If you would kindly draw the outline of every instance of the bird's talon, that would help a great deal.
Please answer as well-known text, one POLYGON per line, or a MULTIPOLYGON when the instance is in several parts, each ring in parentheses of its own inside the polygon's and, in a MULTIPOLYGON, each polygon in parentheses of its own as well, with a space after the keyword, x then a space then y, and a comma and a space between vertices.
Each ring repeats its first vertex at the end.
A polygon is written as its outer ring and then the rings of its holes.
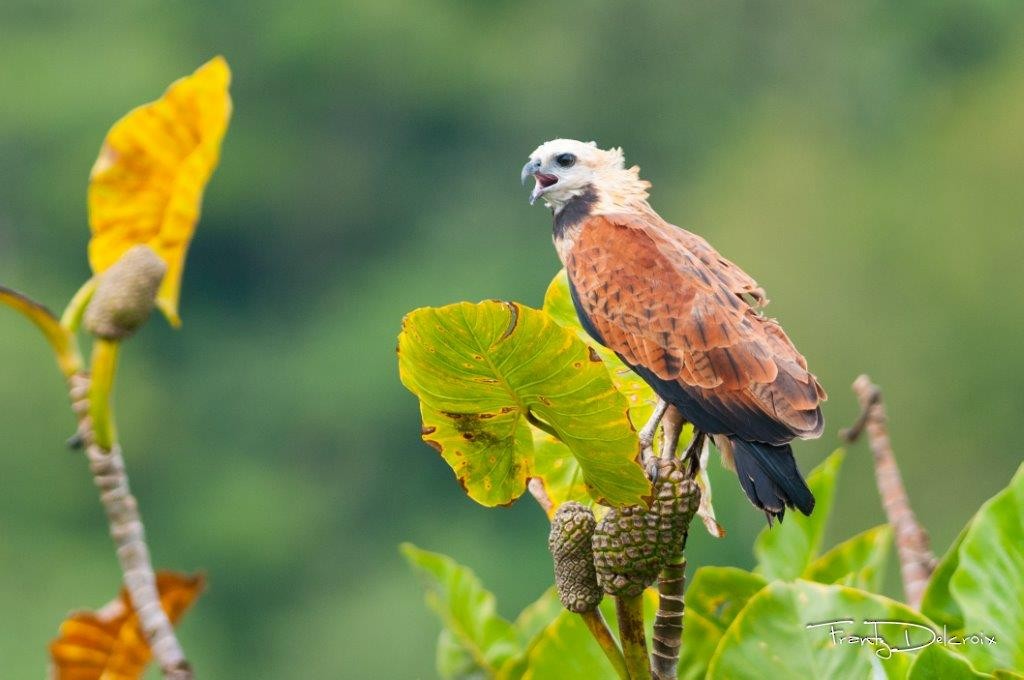
POLYGON ((657 484, 659 477, 659 467, 657 457, 651 456, 645 460, 644 466, 646 475, 652 484, 657 484))

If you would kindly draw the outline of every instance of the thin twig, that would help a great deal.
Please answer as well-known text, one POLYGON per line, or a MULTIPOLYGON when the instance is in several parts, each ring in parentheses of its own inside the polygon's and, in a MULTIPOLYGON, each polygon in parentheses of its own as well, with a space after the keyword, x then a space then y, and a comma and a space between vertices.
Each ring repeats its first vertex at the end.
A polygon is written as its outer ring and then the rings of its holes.
POLYGON ((600 610, 597 608, 580 614, 592 635, 599 645, 621 680, 630 680, 629 672, 623 654, 615 640, 600 610))
POLYGON ((618 619, 619 635, 626 663, 631 680, 651 680, 651 667, 644 627, 643 612, 643 594, 635 596, 619 596, 615 598, 618 619))
POLYGON ((69 377, 68 384, 72 408, 78 420, 77 436, 85 443, 90 469, 109 523, 110 533, 114 541, 125 585, 139 620, 140 627, 165 678, 176 680, 192 680, 194 675, 164 609, 161 605, 154 572, 136 499, 130 491, 124 461, 119 446, 115 445, 109 452, 95 443, 89 409, 90 377, 84 373, 78 373, 69 377))
POLYGON ((536 477, 531 477, 528 481, 527 487, 530 493, 540 506, 546 515, 550 518, 554 509, 554 505, 544 486, 542 478, 536 477))
POLYGON ((846 433, 855 439, 859 432, 858 423, 867 431, 870 448, 873 452, 877 486, 888 521, 894 531, 905 596, 908 605, 915 609, 919 607, 923 594, 936 563, 927 532, 917 520, 913 512, 897 465, 887 427, 887 417, 879 388, 873 384, 867 375, 861 375, 854 382, 852 387, 861 405, 862 413, 854 427, 847 429, 846 433))
MULTIPOLYGON (((880 403, 881 395, 880 391, 876 385, 870 384, 865 388, 865 392, 863 398, 858 392, 858 396, 861 403, 861 411, 858 417, 852 425, 848 428, 844 428, 839 431, 839 437, 844 441, 849 444, 855 443, 863 432, 868 422, 873 406, 880 403)), ((856 383, 854 383, 854 390, 857 391, 856 383)))

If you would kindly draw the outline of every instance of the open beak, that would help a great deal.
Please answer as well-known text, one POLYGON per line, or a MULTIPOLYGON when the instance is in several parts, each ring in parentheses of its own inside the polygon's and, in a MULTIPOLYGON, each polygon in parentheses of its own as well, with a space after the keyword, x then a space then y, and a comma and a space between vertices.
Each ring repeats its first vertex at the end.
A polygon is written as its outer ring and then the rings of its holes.
POLYGON ((529 201, 531 205, 550 187, 557 183, 558 179, 557 176, 540 172, 542 164, 540 160, 531 160, 524 165, 521 174, 521 182, 525 185, 528 178, 532 176, 535 180, 535 187, 531 193, 529 201))

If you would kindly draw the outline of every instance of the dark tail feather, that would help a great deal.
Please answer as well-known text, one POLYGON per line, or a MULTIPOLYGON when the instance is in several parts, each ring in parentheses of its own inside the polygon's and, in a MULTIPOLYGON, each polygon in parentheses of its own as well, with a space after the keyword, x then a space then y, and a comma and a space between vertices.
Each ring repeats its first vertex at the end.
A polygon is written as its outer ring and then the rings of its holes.
POLYGON ((742 487, 751 502, 766 513, 770 525, 773 517, 782 521, 786 507, 795 507, 806 515, 810 515, 814 507, 815 499, 797 467, 790 445, 776 446, 755 442, 748 442, 731 436, 735 468, 742 487))

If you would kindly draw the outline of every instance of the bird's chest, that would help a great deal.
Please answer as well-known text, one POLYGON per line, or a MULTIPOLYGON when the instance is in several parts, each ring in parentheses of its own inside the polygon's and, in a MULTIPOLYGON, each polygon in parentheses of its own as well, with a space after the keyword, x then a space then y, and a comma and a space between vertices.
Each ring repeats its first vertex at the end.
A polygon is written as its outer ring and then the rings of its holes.
POLYGON ((574 259, 574 255, 581 231, 581 225, 573 225, 565 228, 554 234, 553 240, 556 251, 563 265, 569 268, 570 260, 574 259))

